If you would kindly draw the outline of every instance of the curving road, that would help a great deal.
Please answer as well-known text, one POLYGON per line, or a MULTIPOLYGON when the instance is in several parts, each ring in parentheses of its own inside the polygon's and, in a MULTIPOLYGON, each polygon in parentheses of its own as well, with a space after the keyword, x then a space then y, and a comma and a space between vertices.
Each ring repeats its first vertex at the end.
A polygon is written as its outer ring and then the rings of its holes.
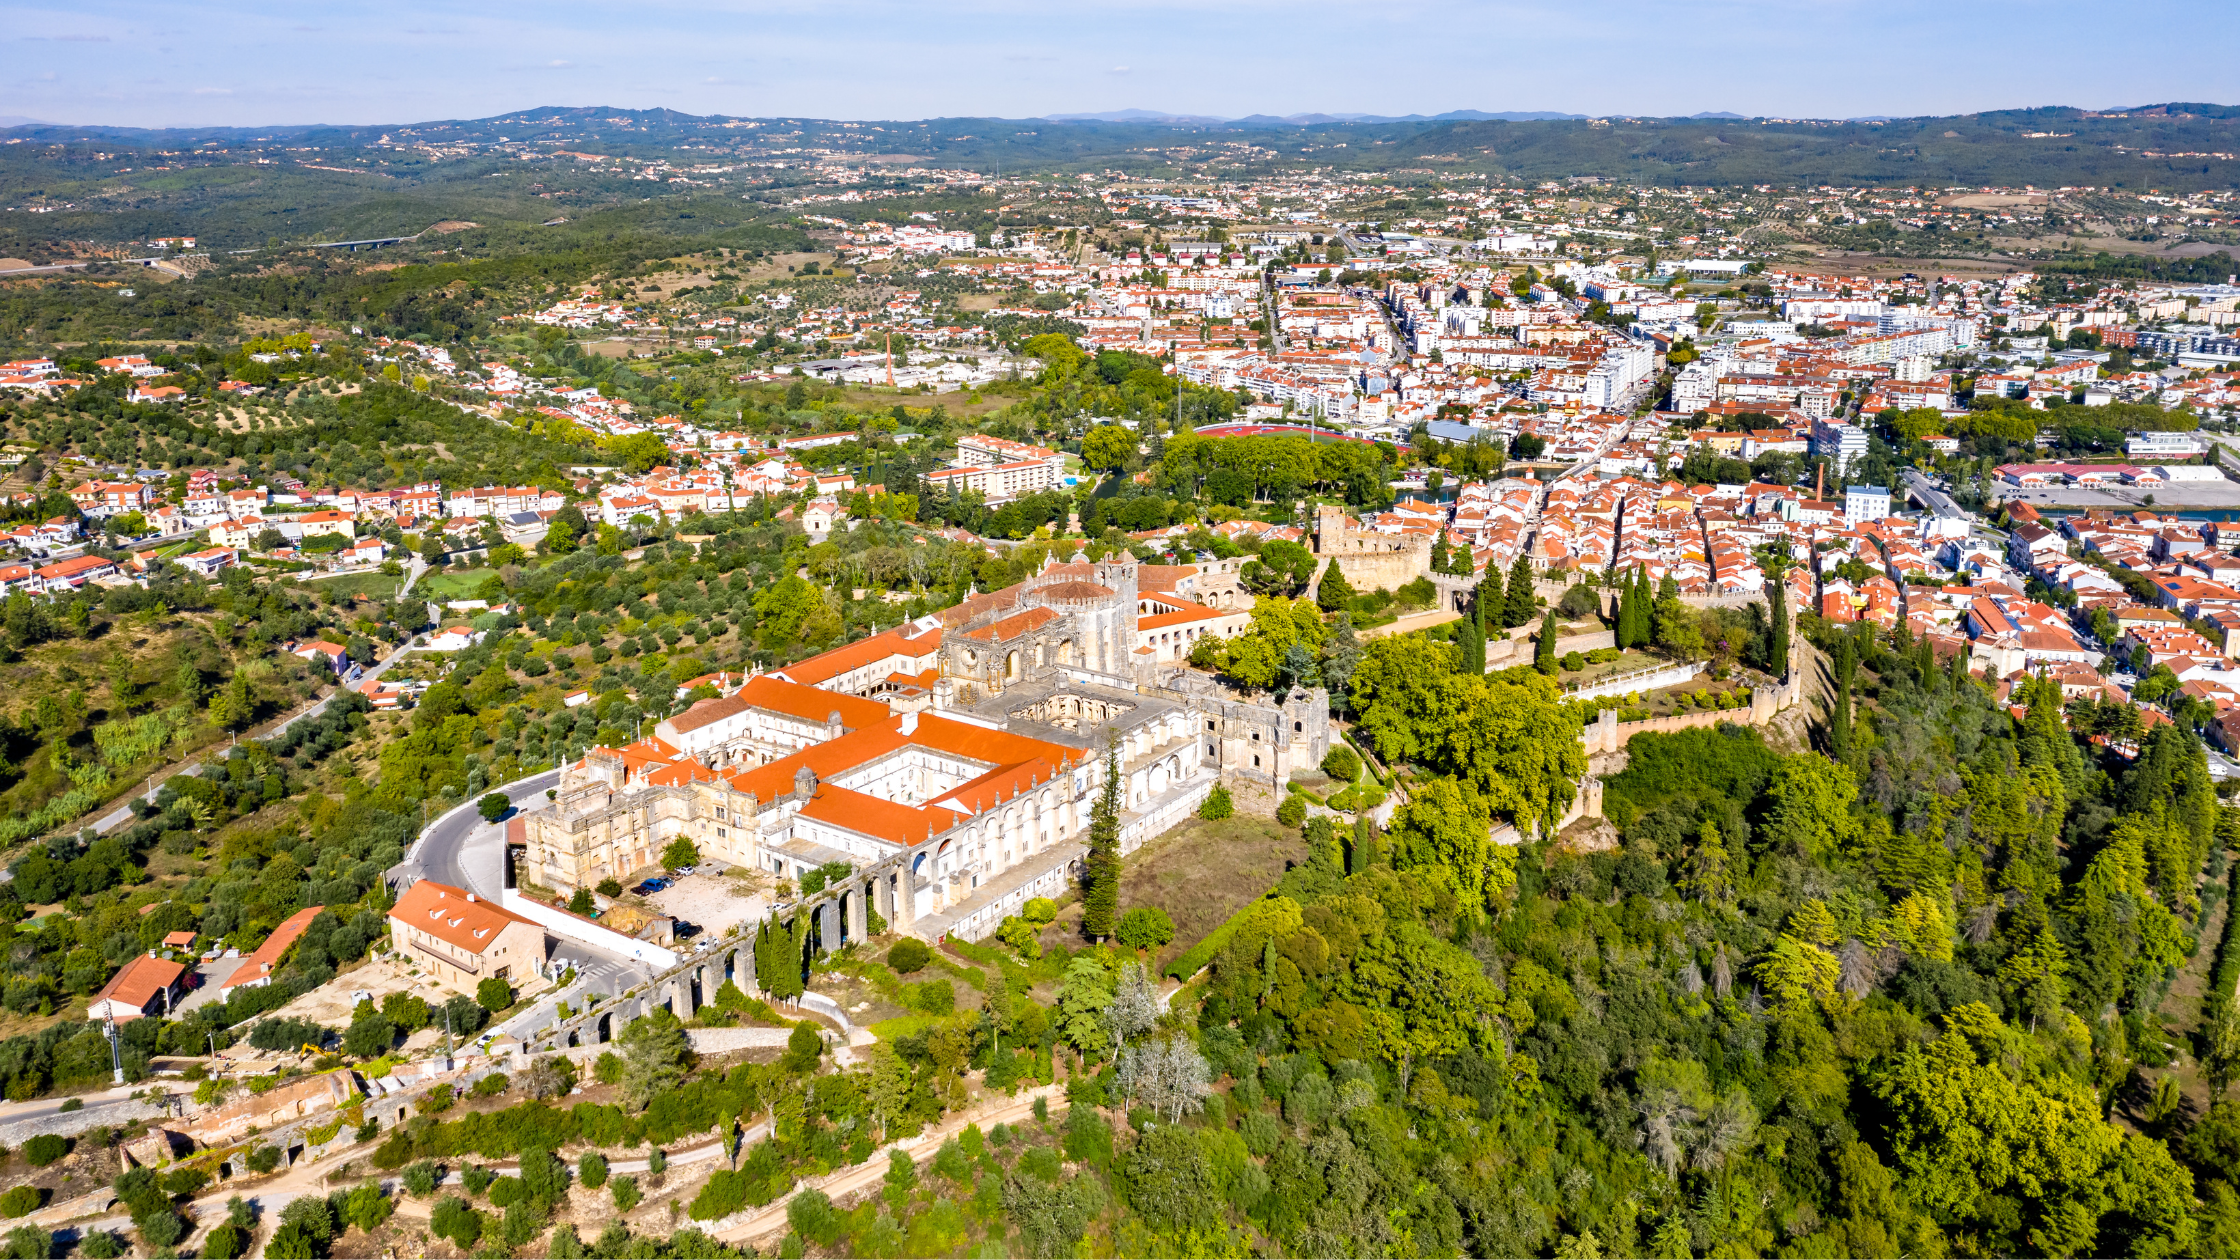
MULTIPOLYGON (((404 862, 390 872, 391 883, 399 887, 422 878, 462 888, 494 902, 501 902, 505 884, 504 821, 493 824, 482 820, 476 798, 451 809, 424 828, 404 862)), ((519 1036, 552 1023, 556 1004, 564 999, 579 1009, 586 992, 611 997, 651 977, 651 969, 635 960, 571 938, 558 938, 549 965, 556 970, 573 967, 578 976, 571 985, 548 993, 490 1031, 519 1036)), ((492 789, 505 795, 520 810, 544 806, 546 792, 557 787, 562 773, 556 768, 492 789)))

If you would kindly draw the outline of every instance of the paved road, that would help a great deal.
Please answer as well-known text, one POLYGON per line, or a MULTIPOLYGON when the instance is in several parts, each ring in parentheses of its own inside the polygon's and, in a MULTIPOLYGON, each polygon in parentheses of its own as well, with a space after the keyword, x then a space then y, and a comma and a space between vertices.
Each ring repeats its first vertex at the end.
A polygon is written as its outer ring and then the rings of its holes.
MULTIPOLYGON (((412 650, 409 641, 369 668, 349 676, 342 685, 351 687, 379 676, 404 659, 412 650)), ((296 723, 319 715, 339 692, 340 688, 255 738, 269 738, 279 735, 296 723)), ((151 776, 147 787, 139 797, 153 803, 164 781, 178 774, 196 773, 202 767, 199 761, 158 776, 151 776)), ((129 801, 93 824, 96 831, 103 834, 129 823, 133 817, 129 801)), ((420 577, 426 566, 415 557, 398 595, 420 577)))
MULTIPOLYGON (((350 676, 341 687, 253 738, 267 739, 280 735, 296 723, 317 717, 342 690, 379 676, 404 658, 411 649, 405 645, 371 667, 350 676)), ((177 775, 197 773, 203 765, 197 761, 150 777, 146 789, 135 797, 153 803, 164 782, 177 775)), ((93 824, 95 830, 103 834, 130 823, 134 817, 129 800, 93 824)))
POLYGON ((1901 476, 1916 496, 1924 500, 1933 514, 1946 517, 1968 517, 1972 515, 1963 509, 1945 492, 1937 488, 1932 480, 1916 468, 1901 469, 1901 476))
MULTIPOLYGON (((56 1115, 70 1099, 64 1096, 0 1104, 0 1127, 56 1115)), ((125 1085, 75 1096, 82 1105, 82 1115, 91 1119, 105 1110, 121 1107, 128 1108, 137 1104, 132 1095, 149 1087, 144 1085, 125 1085)))
MULTIPOLYGON (((409 877, 426 878, 465 889, 492 900, 501 900, 504 887, 504 823, 490 824, 481 818, 476 802, 468 801, 442 815, 424 829, 400 870, 409 877)), ((585 993, 595 992, 609 998, 650 978, 652 970, 638 961, 573 939, 559 938, 550 963, 555 970, 574 966, 578 978, 567 988, 549 993, 493 1030, 516 1036, 552 1024, 556 1004, 563 1000, 580 1010, 585 993)), ((546 791, 558 787, 561 771, 551 770, 497 788, 520 809, 544 805, 546 791)))

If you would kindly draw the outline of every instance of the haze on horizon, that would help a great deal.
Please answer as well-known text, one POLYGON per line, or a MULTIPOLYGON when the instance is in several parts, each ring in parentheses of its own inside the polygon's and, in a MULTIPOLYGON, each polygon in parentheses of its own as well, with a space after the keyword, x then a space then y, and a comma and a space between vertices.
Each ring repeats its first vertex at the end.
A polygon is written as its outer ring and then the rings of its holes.
POLYGON ((966 116, 1028 117, 1134 108, 1222 117, 1304 113, 1432 114, 1458 109, 1673 116, 1708 111, 1815 118, 1953 113, 2054 104, 2107 108, 2175 100, 2235 100, 2231 37, 2183 38, 2174 32, 2209 29, 2205 10, 2152 1, 2115 13, 2077 0, 1953 5, 1914 0, 1712 0, 1689 6, 1634 0, 1590 7, 1536 0, 1452 8, 1408 2, 1374 11, 1322 1, 1202 5, 1156 0, 1083 12, 994 0, 931 8, 874 0, 845 11, 795 2, 681 0, 620 7, 574 0, 488 5, 470 13, 430 0, 400 0, 380 11, 256 0, 234 5, 107 0, 72 6, 39 0, 15 7, 0 116, 145 127, 400 122, 481 117, 545 105, 597 105, 753 116, 884 119, 966 116))

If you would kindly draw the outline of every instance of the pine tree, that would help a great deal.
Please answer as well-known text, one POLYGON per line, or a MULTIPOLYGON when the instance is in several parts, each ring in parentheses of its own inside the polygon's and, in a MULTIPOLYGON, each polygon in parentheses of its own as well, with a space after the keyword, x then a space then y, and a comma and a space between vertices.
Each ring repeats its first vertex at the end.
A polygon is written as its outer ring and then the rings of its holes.
POLYGON ((1528 552, 1520 551, 1511 567, 1505 597, 1504 626, 1510 628, 1521 627, 1531 624, 1535 607, 1530 559, 1528 552))
POLYGON ((1788 601, 1785 585, 1777 582, 1768 588, 1768 599, 1771 622, 1771 644, 1768 657, 1769 672, 1777 678, 1786 678, 1789 668, 1790 633, 1788 601))
POLYGON ((1094 939, 1109 939, 1115 931, 1120 873, 1120 772, 1116 743, 1108 744, 1104 787, 1092 811, 1083 875, 1084 933, 1094 939))
POLYGON ((1553 676, 1557 670, 1556 636, 1557 630, 1555 611, 1551 610, 1545 614, 1539 632, 1535 655, 1535 669, 1544 676, 1553 676))

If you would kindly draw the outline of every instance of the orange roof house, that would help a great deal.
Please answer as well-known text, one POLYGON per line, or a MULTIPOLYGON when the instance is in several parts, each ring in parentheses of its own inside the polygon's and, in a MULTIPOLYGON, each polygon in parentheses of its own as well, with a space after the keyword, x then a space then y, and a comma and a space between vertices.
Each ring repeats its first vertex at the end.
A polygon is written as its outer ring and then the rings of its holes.
POLYGON ((298 911, 280 924, 253 953, 246 958, 221 987, 221 992, 229 992, 235 988, 260 986, 271 983, 272 974, 287 951, 306 930, 324 906, 312 906, 298 911))

